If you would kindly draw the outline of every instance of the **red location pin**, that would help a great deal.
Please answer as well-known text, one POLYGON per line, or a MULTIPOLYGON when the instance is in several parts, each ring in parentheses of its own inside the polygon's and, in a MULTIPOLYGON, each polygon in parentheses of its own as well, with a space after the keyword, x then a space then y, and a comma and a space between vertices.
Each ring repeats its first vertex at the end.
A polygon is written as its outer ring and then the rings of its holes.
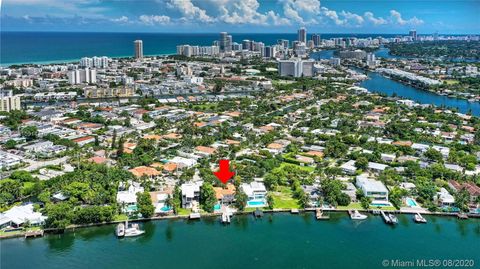
POLYGON ((214 175, 224 184, 231 178, 233 177, 235 173, 230 171, 229 162, 229 160, 220 160, 219 162, 219 166, 220 168, 218 172, 214 172, 214 175))

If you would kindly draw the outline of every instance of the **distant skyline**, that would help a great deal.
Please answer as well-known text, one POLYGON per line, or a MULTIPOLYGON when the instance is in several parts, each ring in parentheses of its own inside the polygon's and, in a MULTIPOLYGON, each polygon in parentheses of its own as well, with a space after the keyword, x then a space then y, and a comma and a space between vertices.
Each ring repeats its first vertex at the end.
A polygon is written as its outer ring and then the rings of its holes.
POLYGON ((2 31, 54 31, 105 32, 123 32, 204 33, 224 31, 239 33, 278 33, 293 32, 301 26, 306 27, 309 33, 345 33, 406 34, 411 29, 416 29, 419 34, 430 34, 436 32, 443 34, 480 34, 480 20, 478 16, 480 9, 480 0, 448 0, 444 1, 432 0, 322 0, 148 0, 137 1, 127 0, 116 1, 112 0, 3 0, 1 4, 0 19, 2 31))

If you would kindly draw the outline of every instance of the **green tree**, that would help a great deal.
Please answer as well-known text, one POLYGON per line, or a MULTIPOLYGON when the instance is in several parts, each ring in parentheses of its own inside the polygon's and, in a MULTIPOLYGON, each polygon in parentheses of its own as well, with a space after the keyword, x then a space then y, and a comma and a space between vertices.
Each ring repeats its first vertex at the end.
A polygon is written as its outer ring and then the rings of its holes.
POLYGON ((243 211, 245 208, 246 207, 248 198, 246 194, 241 189, 237 188, 237 190, 235 194, 235 205, 239 211, 243 211))
POLYGON ((17 144, 15 140, 9 139, 5 144, 5 148, 8 149, 14 149, 16 145, 17 144))
POLYGON ((272 195, 270 194, 268 194, 266 198, 268 207, 271 210, 273 210, 275 206, 275 201, 272 195))
POLYGON ((368 159, 365 157, 359 157, 355 162, 355 167, 356 165, 357 169, 360 169, 365 170, 368 166, 368 159))
POLYGON ((26 126, 28 127, 23 127, 20 131, 21 135, 27 139, 28 140, 33 140, 37 138, 38 134, 38 130, 36 126, 26 126))
POLYGON ((202 206, 203 210, 208 211, 206 212, 212 213, 214 209, 214 207, 217 202, 217 201, 213 187, 210 183, 206 182, 205 181, 201 188, 200 199, 200 203, 202 206))
POLYGON ((137 193, 137 202, 138 212, 145 218, 149 218, 153 216, 155 208, 152 203, 151 197, 149 193, 146 190, 145 192, 141 192, 137 193))
POLYGON ((365 197, 365 196, 360 199, 360 200, 362 208, 367 209, 369 209, 371 201, 372 200, 368 197, 365 197))

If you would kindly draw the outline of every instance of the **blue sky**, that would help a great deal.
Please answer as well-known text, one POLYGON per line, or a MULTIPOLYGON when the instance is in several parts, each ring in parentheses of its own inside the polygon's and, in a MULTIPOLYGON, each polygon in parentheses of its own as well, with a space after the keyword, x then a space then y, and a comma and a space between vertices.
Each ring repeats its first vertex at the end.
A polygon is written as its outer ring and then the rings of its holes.
POLYGON ((419 33, 472 34, 480 34, 480 0, 321 0, 162 0, 5 0, 1 1, 1 31, 93 31, 116 32, 216 32, 220 31, 239 32, 291 32, 301 26, 306 26, 309 32, 328 33, 405 33, 415 28, 419 33))

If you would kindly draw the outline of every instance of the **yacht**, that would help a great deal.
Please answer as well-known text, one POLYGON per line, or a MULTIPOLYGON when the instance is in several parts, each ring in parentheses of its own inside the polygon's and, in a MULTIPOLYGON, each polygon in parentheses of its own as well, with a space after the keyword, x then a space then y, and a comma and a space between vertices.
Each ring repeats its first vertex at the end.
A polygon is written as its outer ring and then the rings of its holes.
POLYGON ((367 215, 360 214, 358 210, 349 210, 349 213, 352 220, 363 220, 367 218, 367 215))
POLYGON ((427 221, 420 213, 416 213, 414 216, 414 221, 417 223, 427 223, 427 221))
POLYGON ((118 237, 132 237, 141 235, 146 232, 142 230, 141 231, 138 223, 134 223, 129 226, 128 221, 128 220, 124 223, 126 224, 121 223, 117 225, 117 228, 116 233, 118 237))

